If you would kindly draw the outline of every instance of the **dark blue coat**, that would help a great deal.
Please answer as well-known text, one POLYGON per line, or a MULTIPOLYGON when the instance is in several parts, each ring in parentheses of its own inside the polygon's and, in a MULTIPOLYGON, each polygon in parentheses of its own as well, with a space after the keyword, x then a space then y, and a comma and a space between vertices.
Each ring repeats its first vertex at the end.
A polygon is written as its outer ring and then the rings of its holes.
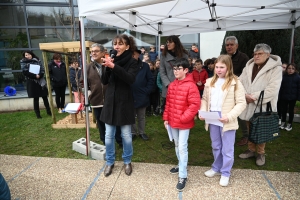
POLYGON ((0 199, 3 200, 10 200, 11 198, 10 190, 7 183, 1 173, 0 174, 0 199))
POLYGON ((135 82, 131 85, 132 93, 133 91, 134 104, 134 108, 139 108, 146 107, 150 104, 149 95, 151 92, 154 85, 154 79, 149 66, 147 63, 143 62, 139 59, 138 61, 138 65, 139 69, 138 73, 136 76, 135 82))
POLYGON ((279 94, 279 99, 282 100, 300 100, 300 76, 296 73, 289 75, 286 72, 283 76, 279 94))
POLYGON ((70 71, 69 75, 70 77, 71 87, 73 92, 78 92, 79 80, 80 82, 81 74, 82 72, 80 68, 74 69, 76 68, 70 67, 70 71))
POLYGON ((150 61, 155 62, 157 58, 158 54, 157 52, 153 52, 151 51, 148 53, 150 61))

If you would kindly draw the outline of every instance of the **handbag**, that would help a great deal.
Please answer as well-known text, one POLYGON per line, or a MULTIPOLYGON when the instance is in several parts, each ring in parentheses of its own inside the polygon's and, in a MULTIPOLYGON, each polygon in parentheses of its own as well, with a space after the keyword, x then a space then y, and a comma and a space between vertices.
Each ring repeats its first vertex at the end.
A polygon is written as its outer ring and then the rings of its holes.
POLYGON ((272 112, 272 108, 270 102, 267 103, 267 107, 266 112, 262 112, 262 104, 264 95, 264 91, 263 90, 260 94, 256 108, 255 108, 253 116, 249 119, 250 124, 249 131, 249 136, 248 140, 256 144, 259 144, 268 142, 273 140, 279 137, 279 129, 278 125, 279 117, 277 113, 278 112, 272 112), (259 104, 260 102, 260 112, 256 113, 255 112, 259 104))

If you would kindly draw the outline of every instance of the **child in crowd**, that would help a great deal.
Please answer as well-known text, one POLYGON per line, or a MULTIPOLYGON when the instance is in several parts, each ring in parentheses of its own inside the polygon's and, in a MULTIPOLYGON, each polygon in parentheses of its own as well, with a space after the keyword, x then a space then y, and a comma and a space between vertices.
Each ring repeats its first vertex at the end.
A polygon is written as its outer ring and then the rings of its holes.
POLYGON ((176 79, 169 84, 168 90, 166 98, 166 104, 163 116, 164 124, 166 129, 168 130, 168 126, 170 126, 171 132, 174 139, 176 155, 178 159, 178 165, 170 170, 170 173, 175 174, 179 173, 178 183, 176 187, 178 191, 182 191, 186 184, 187 178, 188 148, 188 141, 190 129, 195 125, 194 118, 200 106, 200 96, 197 88, 194 83, 193 78, 191 74, 187 74, 189 65, 188 60, 184 58, 180 58, 182 59, 177 60, 173 67, 173 71, 176 79))
MULTIPOLYGON (((150 101, 150 105, 148 106, 146 112, 147 110, 147 115, 155 115, 155 116, 159 114, 157 111, 158 104, 159 98, 159 89, 157 85, 156 84, 154 84, 150 94, 149 97, 150 101), (153 111, 152 109, 153 106, 153 111)), ((150 61, 146 61, 147 64, 149 64, 150 70, 152 74, 155 83, 157 82, 158 67, 157 69, 156 67, 157 65, 150 61)))
POLYGON ((292 129, 292 124, 294 116, 294 108, 297 100, 300 100, 300 77, 297 71, 296 66, 295 64, 289 64, 286 68, 286 73, 284 73, 279 93, 279 98, 281 102, 282 120, 280 128, 289 131, 293 130, 292 129), (289 119, 287 125, 286 122, 286 118, 287 110, 289 113, 289 119))
POLYGON ((145 53, 143 57, 143 60, 141 61, 145 62, 149 62, 150 61, 148 53, 145 53))
POLYGON ((158 53, 155 51, 155 47, 154 46, 150 46, 150 50, 148 54, 149 56, 149 58, 151 62, 155 62, 158 56, 158 53))
MULTIPOLYGON (((75 103, 83 103, 81 104, 84 105, 84 97, 82 91, 80 89, 80 83, 79 83, 82 71, 81 72, 81 68, 79 68, 79 65, 77 60, 74 60, 70 62, 70 70, 69 75, 70 73, 70 80, 72 91, 74 95, 75 103)), ((82 110, 84 110, 84 108, 83 105, 81 111, 82 110)))
MULTIPOLYGON (((246 108, 246 104, 244 88, 240 81, 238 79, 233 73, 233 66, 230 55, 222 55, 217 58, 215 66, 215 73, 213 77, 206 80, 203 97, 201 101, 201 111, 212 112, 218 112, 219 116, 220 116, 219 121, 223 123, 223 126, 213 125, 215 124, 206 124, 205 127, 207 131, 209 126, 210 132, 210 136, 212 143, 214 161, 211 169, 205 172, 205 176, 210 177, 217 175, 222 175, 219 184, 222 186, 227 186, 229 182, 230 172, 234 162, 234 150, 235 134, 238 127, 238 123, 237 118, 242 112, 246 108)), ((199 114, 200 121, 205 119, 199 113, 199 114)))
POLYGON ((208 75, 208 78, 211 78, 214 74, 214 60, 212 59, 207 59, 205 62, 205 66, 203 68, 207 71, 208 75))
POLYGON ((203 63, 201 59, 197 59, 194 64, 195 68, 192 73, 193 74, 193 78, 197 86, 201 97, 202 97, 204 88, 204 84, 206 83, 206 79, 208 78, 208 75, 205 69, 203 69, 203 63))

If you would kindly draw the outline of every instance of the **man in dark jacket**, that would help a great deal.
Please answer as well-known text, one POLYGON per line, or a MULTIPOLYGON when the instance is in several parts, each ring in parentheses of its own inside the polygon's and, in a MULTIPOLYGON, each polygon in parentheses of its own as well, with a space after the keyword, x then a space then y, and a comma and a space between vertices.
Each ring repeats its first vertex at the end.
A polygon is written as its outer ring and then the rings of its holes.
POLYGON ((193 59, 200 59, 200 53, 196 45, 197 44, 193 44, 191 47, 191 50, 189 52, 189 57, 193 59))
MULTIPOLYGON (((234 36, 229 36, 225 38, 225 42, 226 50, 227 54, 230 55, 232 60, 234 73, 236 76, 240 76, 249 59, 249 57, 244 53, 238 50, 238 41, 236 37, 234 36)), ((238 146, 242 146, 247 144, 248 142, 248 135, 249 135, 246 123, 246 121, 242 120, 239 117, 238 119, 239 127, 241 127, 243 134, 243 135, 242 139, 238 142, 237 143, 238 146)))
MULTIPOLYGON (((150 104, 149 95, 151 92, 154 85, 154 79, 150 70, 150 68, 148 64, 139 59, 139 55, 141 54, 141 50, 135 50, 133 57, 134 58, 138 61, 138 65, 139 69, 137 76, 136 74, 135 82, 131 85, 132 93, 133 91, 134 105, 134 113, 137 117, 138 123, 138 130, 140 137, 144 140, 148 140, 148 136, 145 133, 145 119, 146 109, 149 104, 150 104)), ((131 131, 133 135, 133 138, 137 133, 137 131, 136 124, 133 124, 132 127, 131 131)))
MULTIPOLYGON (((87 64, 87 74, 88 92, 88 96, 90 104, 94 111, 95 116, 100 135, 100 139, 103 143, 105 146, 105 123, 100 120, 100 117, 104 103, 104 99, 106 90, 106 85, 103 85, 101 81, 101 75, 103 74, 104 70, 104 66, 102 66, 102 58, 104 57, 105 53, 104 47, 101 45, 96 43, 91 46, 91 53, 93 60, 88 66, 87 64)), ((116 140, 120 147, 121 145, 122 147, 122 140, 120 132, 118 130, 115 136, 116 140)), ((83 83, 83 77, 81 77, 81 81, 79 82, 83 83)))
POLYGON ((10 190, 7 183, 1 173, 0 174, 0 199, 3 200, 10 200, 11 198, 10 190))

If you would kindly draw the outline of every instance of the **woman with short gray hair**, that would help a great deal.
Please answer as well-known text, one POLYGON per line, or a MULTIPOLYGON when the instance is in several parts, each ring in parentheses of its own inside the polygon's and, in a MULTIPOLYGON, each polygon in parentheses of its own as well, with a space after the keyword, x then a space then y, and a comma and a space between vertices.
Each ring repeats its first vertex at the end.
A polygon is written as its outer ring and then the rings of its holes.
MULTIPOLYGON (((249 120, 252 116, 258 103, 258 99, 261 91, 264 91, 264 99, 262 107, 263 111, 266 111, 267 102, 271 101, 272 111, 277 111, 277 105, 278 95, 282 78, 281 59, 279 56, 274 55, 270 54, 271 52, 271 47, 264 43, 255 45, 254 51, 253 58, 248 61, 242 73, 239 78, 243 85, 245 89, 245 96, 247 103, 247 108, 243 111, 239 117, 243 120, 246 120, 248 129, 249 131, 249 120)), ((256 162, 257 166, 261 166, 265 164, 265 147, 266 143, 258 144, 248 141, 248 149, 243 153, 238 156, 244 159, 254 157, 257 151, 256 162)), ((258 110, 255 112, 259 112, 259 108, 258 110)))

